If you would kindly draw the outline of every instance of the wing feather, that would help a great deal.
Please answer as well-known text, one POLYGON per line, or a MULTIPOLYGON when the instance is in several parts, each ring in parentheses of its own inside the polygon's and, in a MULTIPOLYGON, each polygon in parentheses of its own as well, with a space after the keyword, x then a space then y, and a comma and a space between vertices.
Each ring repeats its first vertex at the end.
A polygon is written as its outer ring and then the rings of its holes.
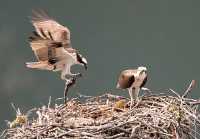
POLYGON ((70 32, 68 28, 64 26, 61 25, 53 19, 48 16, 44 11, 38 11, 40 12, 33 11, 32 21, 33 25, 34 26, 36 31, 33 32, 33 33, 29 38, 30 45, 38 61, 39 62, 33 62, 27 63, 27 67, 32 68, 44 69, 53 70, 61 70, 66 61, 67 60, 72 61, 70 60, 74 59, 73 53, 77 51, 71 47, 70 40, 70 32))
POLYGON ((70 42, 70 30, 66 27, 60 24, 56 21, 48 16, 45 11, 34 11, 33 14, 32 18, 32 22, 36 30, 36 31, 41 37, 51 39, 55 41, 62 42, 63 46, 66 48, 71 47, 70 42))
POLYGON ((137 71, 133 69, 134 70, 125 70, 120 73, 118 80, 119 88, 125 89, 131 87, 131 86, 135 80, 135 75, 137 71))
POLYGON ((53 41, 53 40, 44 39, 42 38, 38 35, 34 33, 29 39, 31 46, 32 50, 33 50, 39 62, 40 61, 45 61, 47 60, 51 63, 49 64, 53 64, 55 63, 61 59, 62 59, 62 54, 59 54, 64 50, 62 44, 63 43, 53 41))

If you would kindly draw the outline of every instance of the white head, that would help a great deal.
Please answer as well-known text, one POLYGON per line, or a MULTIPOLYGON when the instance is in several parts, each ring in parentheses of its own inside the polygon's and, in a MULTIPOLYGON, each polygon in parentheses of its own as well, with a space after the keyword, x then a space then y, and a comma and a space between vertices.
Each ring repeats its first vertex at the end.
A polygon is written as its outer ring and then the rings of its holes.
POLYGON ((137 76, 141 75, 142 73, 146 73, 147 72, 147 68, 142 66, 141 66, 137 68, 137 76))
POLYGON ((140 66, 140 68, 139 66, 137 70, 142 71, 147 71, 147 68, 142 66, 140 66))

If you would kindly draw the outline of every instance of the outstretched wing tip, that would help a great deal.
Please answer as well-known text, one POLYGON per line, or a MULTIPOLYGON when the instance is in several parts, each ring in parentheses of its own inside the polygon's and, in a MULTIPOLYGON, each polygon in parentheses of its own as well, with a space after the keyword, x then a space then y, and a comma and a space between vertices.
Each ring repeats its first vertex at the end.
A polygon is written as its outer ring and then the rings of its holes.
POLYGON ((50 17, 45 10, 39 9, 38 10, 32 9, 32 13, 31 20, 33 22, 42 22, 40 21, 50 20, 51 18, 50 17))
POLYGON ((35 32, 32 33, 34 34, 30 36, 28 40, 29 40, 30 43, 40 40, 49 40, 59 42, 61 42, 64 48, 68 48, 73 46, 69 45, 71 44, 70 37, 70 30, 66 27, 60 24, 56 21, 50 17, 48 15, 46 11, 40 9, 38 10, 33 9, 32 12, 31 21, 35 29, 35 32))

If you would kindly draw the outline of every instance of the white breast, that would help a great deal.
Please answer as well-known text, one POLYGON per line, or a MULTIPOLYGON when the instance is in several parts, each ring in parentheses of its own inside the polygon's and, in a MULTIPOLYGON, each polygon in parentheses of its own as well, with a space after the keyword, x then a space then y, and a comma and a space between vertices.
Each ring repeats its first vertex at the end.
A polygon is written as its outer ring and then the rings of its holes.
POLYGON ((139 87, 140 87, 144 80, 146 76, 146 73, 143 72, 142 74, 135 76, 135 80, 133 84, 132 83, 132 87, 138 88, 139 87))
POLYGON ((60 60, 55 64, 56 66, 56 70, 54 71, 66 70, 69 66, 69 70, 71 66, 75 64, 76 64, 76 55, 75 55, 71 53, 68 53, 64 48, 62 49, 57 53, 60 60))

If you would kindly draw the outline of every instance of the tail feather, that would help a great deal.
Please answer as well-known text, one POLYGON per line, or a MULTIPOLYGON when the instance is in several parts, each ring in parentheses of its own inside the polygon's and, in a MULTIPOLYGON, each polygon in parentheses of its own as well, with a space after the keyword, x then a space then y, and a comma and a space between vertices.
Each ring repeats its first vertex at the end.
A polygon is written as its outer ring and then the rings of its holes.
POLYGON ((54 68, 54 66, 53 65, 49 65, 47 61, 43 61, 45 62, 28 62, 26 63, 26 67, 31 68, 39 69, 44 70, 53 70, 54 68))

